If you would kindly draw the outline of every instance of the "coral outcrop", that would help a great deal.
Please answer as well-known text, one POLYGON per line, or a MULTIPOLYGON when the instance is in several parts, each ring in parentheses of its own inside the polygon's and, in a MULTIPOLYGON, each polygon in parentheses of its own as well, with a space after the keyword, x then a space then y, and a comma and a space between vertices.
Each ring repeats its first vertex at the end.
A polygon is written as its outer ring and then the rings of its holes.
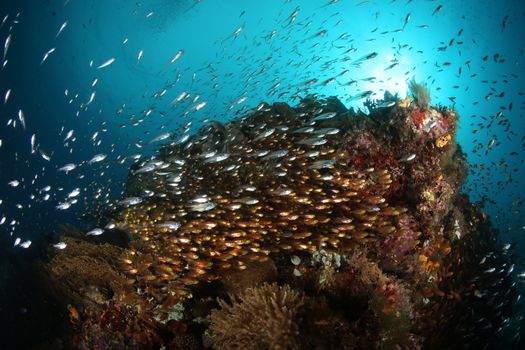
POLYGON ((431 106, 427 89, 413 82, 411 86, 415 101, 386 96, 384 101, 367 101, 368 114, 347 109, 335 98, 307 97, 294 108, 282 103, 262 104, 247 115, 224 124, 212 122, 193 135, 179 136, 162 146, 157 154, 133 164, 124 198, 114 204, 103 217, 110 217, 105 234, 95 238, 66 238, 69 248, 57 253, 46 266, 54 282, 65 287, 75 304, 70 307, 78 312, 69 343, 82 347, 112 348, 121 339, 130 348, 177 348, 328 349, 388 349, 453 348, 458 338, 465 349, 498 341, 494 332, 510 318, 514 289, 510 274, 494 273, 509 258, 497 251, 496 234, 490 227, 490 220, 460 192, 467 173, 465 158, 455 139, 457 116, 453 110, 431 106), (506 296, 501 295, 499 285, 508 285, 506 296), (481 305, 476 311, 465 312, 472 305, 481 305), (488 328, 481 332, 477 326, 480 321, 488 328))

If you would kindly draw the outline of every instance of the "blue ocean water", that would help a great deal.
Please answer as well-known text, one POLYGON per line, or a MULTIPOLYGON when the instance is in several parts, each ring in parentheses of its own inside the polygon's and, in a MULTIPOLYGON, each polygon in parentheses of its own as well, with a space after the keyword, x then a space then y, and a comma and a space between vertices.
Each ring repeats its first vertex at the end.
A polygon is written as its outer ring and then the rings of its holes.
POLYGON ((227 121, 256 107, 261 101, 296 103, 309 93, 338 97, 348 106, 364 109, 362 94, 368 91, 371 98, 382 98, 385 90, 406 97, 411 78, 427 84, 434 104, 450 105, 460 114, 458 139, 469 161, 470 172, 464 191, 485 205, 484 209, 500 232, 502 242, 511 243, 518 271, 525 270, 523 209, 525 126, 524 118, 525 47, 521 39, 525 36, 525 2, 517 0, 501 1, 354 0, 284 1, 200 0, 104 1, 56 0, 36 1, 4 1, 0 4, 2 67, 0 74, 0 232, 2 244, 23 254, 25 242, 34 242, 56 230, 58 224, 70 223, 87 230, 93 228, 93 219, 80 216, 121 197, 130 166, 138 158, 153 154, 167 132, 178 138, 195 131, 209 120, 227 121), (101 161, 89 161, 100 153, 106 157, 101 161), (73 164, 70 171, 59 170, 67 164, 73 164))

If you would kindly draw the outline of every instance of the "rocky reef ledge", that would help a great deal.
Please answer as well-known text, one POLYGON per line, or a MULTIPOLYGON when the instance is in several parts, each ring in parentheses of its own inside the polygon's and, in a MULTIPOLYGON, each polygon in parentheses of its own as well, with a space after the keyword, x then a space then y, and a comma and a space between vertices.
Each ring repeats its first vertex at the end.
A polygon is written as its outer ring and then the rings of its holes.
POLYGON ((496 235, 487 216, 460 191, 468 172, 465 157, 455 139, 458 116, 452 109, 431 106, 413 86, 414 101, 386 95, 384 100, 367 102, 369 114, 349 110, 335 97, 323 99, 310 95, 293 108, 285 103, 261 104, 249 114, 226 123, 212 122, 192 135, 175 135, 153 156, 133 164, 124 197, 109 208, 98 224, 106 231, 96 238, 68 227, 60 238, 68 248, 54 253, 43 264, 52 295, 56 295, 63 318, 61 342, 49 340, 43 347, 94 349, 390 349, 474 348, 497 341, 498 331, 510 315, 515 292, 509 272, 499 271, 509 258, 497 248, 496 235))

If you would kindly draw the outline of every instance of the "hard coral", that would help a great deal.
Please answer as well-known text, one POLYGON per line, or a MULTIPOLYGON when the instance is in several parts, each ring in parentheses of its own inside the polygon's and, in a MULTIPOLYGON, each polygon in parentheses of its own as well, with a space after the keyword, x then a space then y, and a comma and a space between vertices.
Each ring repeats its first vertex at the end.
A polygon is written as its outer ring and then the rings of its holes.
POLYGON ((281 287, 276 284, 265 284, 261 286, 247 289, 236 297, 232 297, 231 305, 221 299, 219 302, 221 309, 212 311, 210 318, 210 330, 214 347, 218 349, 299 349, 297 338, 298 332, 297 317, 299 312, 304 303, 304 298, 301 293, 293 290, 287 285, 281 287))

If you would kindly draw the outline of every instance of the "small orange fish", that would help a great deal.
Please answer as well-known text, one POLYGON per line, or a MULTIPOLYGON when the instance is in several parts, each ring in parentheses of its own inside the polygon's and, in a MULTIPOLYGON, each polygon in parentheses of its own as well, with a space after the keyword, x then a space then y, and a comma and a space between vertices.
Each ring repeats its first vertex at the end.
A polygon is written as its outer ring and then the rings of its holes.
POLYGON ((79 313, 77 309, 73 306, 70 303, 69 305, 68 303, 67 308, 69 311, 69 315, 70 321, 71 323, 75 323, 79 321, 79 313))

